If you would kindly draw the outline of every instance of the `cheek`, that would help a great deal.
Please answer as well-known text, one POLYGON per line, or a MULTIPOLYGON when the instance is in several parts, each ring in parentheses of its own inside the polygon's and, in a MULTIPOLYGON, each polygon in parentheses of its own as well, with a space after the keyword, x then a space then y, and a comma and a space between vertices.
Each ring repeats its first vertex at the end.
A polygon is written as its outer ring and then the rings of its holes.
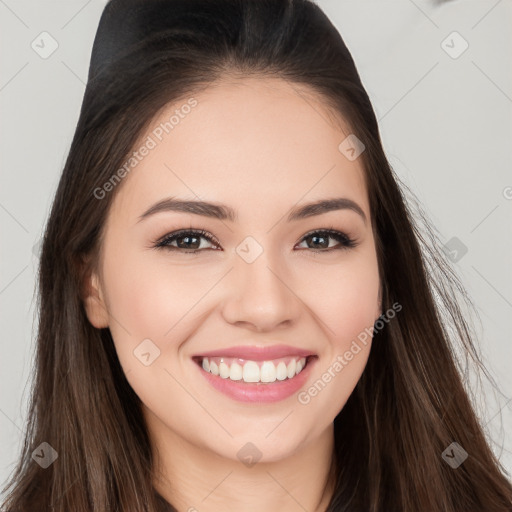
POLYGON ((184 411, 184 418, 200 417, 204 412, 180 385, 186 379, 180 360, 180 349, 200 322, 197 318, 198 304, 201 298, 218 279, 207 276, 207 272, 199 272, 169 265, 148 265, 146 257, 128 255, 115 266, 110 276, 109 293, 112 317, 119 321, 112 321, 110 328, 118 358, 129 383, 145 406, 178 430, 182 429, 181 434, 186 437, 188 428, 184 419, 170 416, 170 411, 177 409, 184 411))
POLYGON ((190 328, 190 323, 194 318, 194 307, 211 286, 211 279, 204 279, 204 273, 184 269, 177 266, 148 264, 149 257, 142 252, 138 253, 126 253, 122 256, 112 252, 111 257, 105 260, 105 282, 108 293, 109 310, 112 320, 110 328, 121 363, 126 370, 132 367, 134 362, 134 351, 145 340, 149 339, 160 352, 158 361, 159 365, 165 361, 171 340, 186 337, 185 329, 190 328))
POLYGON ((378 271, 371 265, 362 265, 358 269, 356 266, 332 274, 328 290, 316 296, 314 307, 318 313, 328 343, 324 344, 317 367, 310 381, 312 385, 300 391, 297 397, 299 403, 313 415, 321 415, 326 423, 332 422, 345 405, 361 377, 367 362, 371 348, 372 338, 371 328, 376 318, 379 284, 378 271))
POLYGON ((316 273, 312 271, 305 275, 310 276, 303 286, 305 296, 311 297, 309 304, 310 308, 318 315, 326 335, 331 341, 331 348, 335 346, 340 350, 346 346, 362 332, 373 325, 378 315, 378 296, 380 283, 376 258, 372 251, 362 252, 355 257, 335 265, 327 266, 316 273))
POLYGON ((337 347, 341 349, 346 347, 363 332, 374 324, 376 317, 379 284, 377 276, 373 276, 371 271, 362 274, 353 273, 339 280, 337 291, 332 299, 328 320, 334 333, 331 333, 337 347))

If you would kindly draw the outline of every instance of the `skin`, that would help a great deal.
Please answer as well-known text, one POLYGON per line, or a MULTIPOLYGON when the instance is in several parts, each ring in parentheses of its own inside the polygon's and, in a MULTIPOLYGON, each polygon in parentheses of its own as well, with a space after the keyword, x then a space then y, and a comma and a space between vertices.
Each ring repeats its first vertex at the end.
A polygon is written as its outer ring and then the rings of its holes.
MULTIPOLYGON (((320 357, 304 389, 308 389, 381 313, 377 259, 361 159, 350 161, 337 148, 350 132, 341 119, 335 124, 323 104, 305 89, 276 78, 246 78, 222 81, 194 96, 199 103, 123 180, 108 215, 98 268, 88 276, 85 304, 89 320, 96 328, 109 327, 126 377, 142 402, 155 458, 155 488, 181 511, 325 511, 333 491, 329 470, 334 447, 333 423, 366 367, 371 341, 307 404, 298 403, 297 394, 276 403, 241 403, 211 388, 190 356, 236 345, 269 345, 282 343, 312 350, 320 357), (237 223, 180 212, 162 211, 138 222, 138 217, 156 202, 169 196, 223 203, 238 211, 237 223), (196 254, 152 248, 152 243, 169 233, 186 228, 204 229, 219 240, 220 251, 205 238, 200 238, 202 251, 196 254), (362 208, 367 220, 348 208, 290 222, 286 218, 291 207, 334 197, 350 198, 362 208), (310 231, 333 228, 357 240, 357 247, 327 252, 303 236, 310 231), (264 248, 262 254, 249 265, 235 250, 250 235, 264 248), (160 355, 147 367, 132 352, 147 337, 160 349, 160 355), (261 459, 250 468, 241 462, 236 453, 250 441, 261 453, 261 459)), ((141 140, 176 110, 184 101, 167 105, 141 140)), ((329 248, 340 245, 336 239, 326 238, 329 248)))

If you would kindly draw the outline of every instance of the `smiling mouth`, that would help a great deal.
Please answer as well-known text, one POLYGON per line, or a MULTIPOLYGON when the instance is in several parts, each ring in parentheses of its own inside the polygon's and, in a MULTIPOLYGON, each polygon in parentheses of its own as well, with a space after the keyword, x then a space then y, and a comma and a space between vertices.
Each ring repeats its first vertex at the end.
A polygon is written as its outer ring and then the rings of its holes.
POLYGON ((300 374, 312 359, 319 358, 315 355, 311 355, 306 357, 296 356, 291 356, 275 359, 263 361, 257 361, 232 357, 217 356, 217 357, 194 356, 192 360, 205 371, 221 378, 238 382, 253 383, 273 383, 273 382, 293 379, 296 375, 300 374))

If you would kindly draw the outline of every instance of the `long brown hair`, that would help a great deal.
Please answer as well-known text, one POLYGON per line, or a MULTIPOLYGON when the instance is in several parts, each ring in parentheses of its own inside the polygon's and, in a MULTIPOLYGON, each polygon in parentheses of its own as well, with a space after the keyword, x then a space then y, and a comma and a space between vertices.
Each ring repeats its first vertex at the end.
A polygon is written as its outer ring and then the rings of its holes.
POLYGON ((88 271, 95 267, 109 208, 122 183, 98 199, 97 191, 120 168, 153 119, 165 105, 190 95, 225 77, 251 75, 280 78, 317 94, 334 113, 343 118, 367 149, 362 153, 382 284, 382 308, 385 312, 397 301, 403 308, 384 328, 376 332, 367 365, 352 395, 334 421, 335 448, 333 468, 336 486, 328 512, 501 512, 512 509, 512 487, 490 448, 472 406, 453 347, 458 346, 483 371, 457 296, 467 297, 429 232, 419 230, 404 194, 382 148, 376 117, 350 54, 339 33, 317 5, 308 0, 111 0, 104 9, 94 43, 87 85, 76 130, 44 233, 38 278, 38 327, 36 364, 25 439, 19 463, 6 489, 10 491, 2 511, 104 512, 154 512, 175 509, 155 492, 150 442, 138 398, 127 381, 118 361, 109 329, 94 329, 85 313, 81 286, 88 271), (42 442, 50 445, 59 457, 45 470, 31 458, 42 442), (470 455, 456 469, 443 460, 442 454, 454 441, 470 455))

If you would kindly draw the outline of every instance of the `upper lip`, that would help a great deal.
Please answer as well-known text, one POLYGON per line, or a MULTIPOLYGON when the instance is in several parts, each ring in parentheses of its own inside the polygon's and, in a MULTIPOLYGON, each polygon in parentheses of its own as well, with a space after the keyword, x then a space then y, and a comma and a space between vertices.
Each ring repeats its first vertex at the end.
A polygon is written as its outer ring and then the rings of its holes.
POLYGON ((223 349, 214 350, 198 354, 193 357, 217 357, 215 356, 231 357, 257 361, 262 361, 281 358, 288 356, 296 356, 307 357, 311 355, 316 355, 312 351, 282 344, 281 345, 265 346, 235 346, 223 349))

